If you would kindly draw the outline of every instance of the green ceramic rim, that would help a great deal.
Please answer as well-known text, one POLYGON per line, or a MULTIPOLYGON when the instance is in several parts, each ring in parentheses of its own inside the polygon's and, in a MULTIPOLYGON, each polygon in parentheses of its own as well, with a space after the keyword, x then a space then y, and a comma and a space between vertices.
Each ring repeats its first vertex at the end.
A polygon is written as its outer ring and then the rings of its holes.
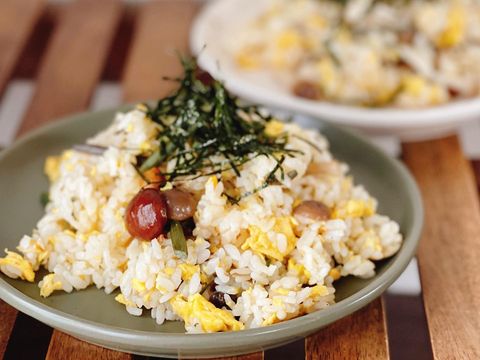
MULTIPOLYGON (((283 322, 260 328, 243 330, 239 332, 233 332, 206 334, 178 334, 160 333, 122 328, 86 320, 58 310, 32 299, 0 278, 0 297, 15 308, 53 327, 80 338, 105 347, 147 355, 178 356, 187 357, 191 356, 202 357, 217 355, 249 353, 289 342, 303 337, 361 308, 382 294, 401 274, 415 254, 423 223, 423 209, 420 193, 414 180, 404 165, 399 161, 388 156, 360 136, 336 126, 322 123, 324 127, 332 129, 351 141, 357 142, 390 164, 397 172, 409 194, 411 203, 412 223, 408 236, 405 236, 403 244, 392 263, 383 273, 378 275, 366 286, 354 294, 323 310, 283 322)), ((10 153, 23 146, 26 142, 59 126, 64 126, 95 114, 97 117, 110 116, 116 112, 126 110, 128 106, 91 113, 83 113, 70 116, 28 133, 8 149, 0 153, 0 162, 10 153)))

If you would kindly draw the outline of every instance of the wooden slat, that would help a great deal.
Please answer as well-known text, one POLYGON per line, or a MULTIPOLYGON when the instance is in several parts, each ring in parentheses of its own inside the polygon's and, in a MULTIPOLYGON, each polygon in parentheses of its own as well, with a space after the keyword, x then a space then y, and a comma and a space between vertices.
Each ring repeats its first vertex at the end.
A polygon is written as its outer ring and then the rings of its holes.
POLYGON ((121 14, 121 6, 119 1, 109 0, 79 0, 67 6, 60 15, 60 19, 48 47, 40 68, 33 100, 18 133, 22 134, 31 129, 66 114, 80 111, 85 109, 102 72, 105 60, 121 14))
MULTIPOLYGON (((120 2, 116 0, 79 0, 65 7, 59 15, 59 22, 55 30, 40 68, 37 83, 36 92, 18 134, 22 134, 38 126, 65 114, 85 109, 102 72, 104 65, 122 10, 120 2)), ((86 358, 99 359, 124 359, 130 356, 85 343, 54 330, 48 351, 48 359, 82 359, 86 358)))
MULTIPOLYGON (((42 12, 45 2, 44 0, 26 0, 22 1, 14 0, 2 0, 0 3, 0 93, 1 95, 14 70, 16 62, 22 51, 36 23, 42 12)), ((17 311, 4 302, 0 300, 0 358, 2 358, 16 318, 17 311)))
POLYGON ((177 85, 174 83, 162 80, 164 76, 172 77, 181 74, 182 70, 178 59, 177 52, 183 54, 188 53, 188 36, 192 19, 198 9, 198 3, 191 1, 171 1, 151 2, 143 5, 139 11, 136 31, 130 51, 126 69, 123 76, 124 98, 128 101, 133 101, 159 98, 165 95, 177 85))
POLYGON ((366 307, 345 318, 338 321, 306 339, 305 352, 307 360, 328 359, 388 359, 389 355, 384 307, 381 299, 377 299, 366 307))
POLYGON ((0 299, 0 320, 1 318, 0 325, 0 358, 3 358, 8 342, 11 333, 14 325, 17 313, 15 309, 4 302, 0 299))
POLYGON ((264 359, 263 352, 256 352, 258 353, 254 353, 240 356, 227 357, 217 358, 212 358, 208 360, 262 360, 264 359))
POLYGON ((56 331, 52 337, 46 358, 48 360, 60 359, 63 360, 82 360, 86 359, 105 360, 129 360, 133 357, 129 354, 115 351, 89 344, 74 338, 64 333, 56 331))
POLYGON ((456 136, 451 136, 440 140, 403 144, 404 160, 415 176, 421 189, 425 208, 425 223, 424 234, 418 250, 418 261, 421 278, 426 315, 429 327, 433 353, 436 359, 480 359, 480 208, 475 181, 470 164, 466 161, 456 136))
POLYGON ((42 12, 45 0, 2 0, 0 3, 0 94, 2 93, 14 69, 17 60, 28 39, 29 36, 42 12))

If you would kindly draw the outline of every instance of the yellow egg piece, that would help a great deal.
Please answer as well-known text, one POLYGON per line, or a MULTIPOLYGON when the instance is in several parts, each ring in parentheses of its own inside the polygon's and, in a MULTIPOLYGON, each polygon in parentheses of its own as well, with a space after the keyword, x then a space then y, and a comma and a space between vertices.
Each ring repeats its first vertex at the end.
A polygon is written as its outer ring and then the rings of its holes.
POLYGON ((198 322, 203 330, 206 332, 213 332, 237 330, 241 330, 244 328, 244 324, 236 320, 230 312, 217 308, 201 295, 199 293, 189 296, 187 301, 182 295, 177 295, 170 300, 170 304, 174 312, 184 320, 187 325, 191 325, 198 322))
POLYGON ((298 45, 301 45, 301 38, 297 32, 298 31, 296 31, 292 29, 287 29, 282 32, 278 35, 276 40, 276 44, 279 49, 286 50, 298 45))
POLYGON ((243 250, 251 249, 256 252, 277 260, 283 261, 284 257, 290 253, 294 249, 297 239, 294 233, 290 217, 280 217, 276 219, 273 231, 286 235, 287 241, 287 247, 286 251, 282 253, 277 247, 259 227, 255 226, 249 226, 249 236, 242 246, 243 250))
POLYGON ((47 176, 51 183, 58 179, 60 172, 59 173, 60 158, 57 156, 50 156, 46 158, 44 166, 44 172, 47 176))
POLYGON ((294 259, 290 258, 288 261, 288 267, 287 267, 289 272, 293 272, 296 276, 298 276, 301 282, 304 283, 308 282, 311 276, 311 274, 304 266, 304 265, 296 263, 294 259))
POLYGON ((35 277, 35 273, 34 272, 31 264, 19 254, 6 250, 7 256, 3 258, 0 258, 0 266, 11 266, 21 271, 19 277, 23 280, 30 281, 28 282, 33 282, 35 277))
POLYGON ((329 86, 331 84, 335 82, 336 76, 336 71, 335 66, 333 62, 330 58, 324 57, 326 58, 321 59, 316 65, 317 70, 320 76, 320 83, 325 86, 329 86))
POLYGON ((436 45, 441 48, 446 48, 454 46, 459 44, 463 39, 465 34, 466 16, 465 9, 459 5, 454 5, 449 11, 447 17, 447 23, 445 28, 436 39, 436 45))
POLYGON ((119 293, 115 298, 115 300, 121 304, 125 305, 126 306, 132 307, 136 307, 136 304, 131 301, 126 299, 123 294, 119 293))
POLYGON ((142 292, 146 290, 146 287, 144 282, 139 280, 140 279, 134 278, 132 280, 132 285, 133 289, 137 291, 138 292, 142 292))
POLYGON ((277 137, 283 133, 284 131, 284 124, 280 121, 276 120, 272 120, 267 123, 267 124, 265 128, 265 134, 271 137, 277 137))
POLYGON ((200 272, 200 268, 198 265, 194 265, 185 263, 183 263, 179 265, 179 266, 181 270, 182 274, 181 273, 182 280, 187 281, 191 279, 194 274, 200 272))
POLYGON ((260 64, 259 58, 252 53, 251 53, 245 50, 238 53, 235 58, 236 62, 241 68, 248 69, 253 69, 257 68, 260 64))
POLYGON ((353 199, 348 201, 342 206, 338 207, 334 210, 332 214, 332 218, 337 219, 351 218, 360 217, 372 216, 375 212, 374 205, 373 201, 369 201, 357 200, 353 199))
POLYGON ((329 272, 329 276, 335 281, 339 279, 340 279, 341 275, 339 270, 336 268, 332 268, 329 272))
POLYGON ((316 285, 311 288, 311 291, 310 296, 313 297, 319 297, 324 296, 328 294, 328 290, 326 286, 322 285, 316 285))
POLYGON ((59 281, 55 281, 55 274, 47 274, 42 280, 42 284, 40 287, 40 295, 43 297, 47 297, 51 295, 54 291, 58 290, 62 290, 62 283, 59 281))

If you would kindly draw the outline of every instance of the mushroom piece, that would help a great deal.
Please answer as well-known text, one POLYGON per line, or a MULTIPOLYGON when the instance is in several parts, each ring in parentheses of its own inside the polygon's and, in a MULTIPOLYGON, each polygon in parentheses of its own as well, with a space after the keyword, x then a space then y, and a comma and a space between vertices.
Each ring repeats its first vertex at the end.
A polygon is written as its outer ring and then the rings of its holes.
POLYGON ((331 216, 331 212, 329 208, 323 203, 318 201, 308 200, 309 201, 304 201, 297 206, 293 211, 293 215, 296 217, 305 217, 313 220, 320 221, 328 220, 331 216))

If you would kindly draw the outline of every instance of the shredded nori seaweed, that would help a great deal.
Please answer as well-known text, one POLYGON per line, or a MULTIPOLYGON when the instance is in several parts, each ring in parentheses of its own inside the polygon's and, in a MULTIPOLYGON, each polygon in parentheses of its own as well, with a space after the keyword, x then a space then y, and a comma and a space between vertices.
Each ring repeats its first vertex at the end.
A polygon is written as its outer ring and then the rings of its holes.
MULTIPOLYGON (((184 70, 184 78, 170 79, 179 83, 179 87, 172 95, 160 100, 153 108, 145 104, 147 117, 158 124, 160 129, 158 136, 159 148, 148 157, 139 168, 140 172, 144 172, 150 168, 174 161, 173 171, 163 173, 169 181, 179 178, 186 179, 218 174, 231 169, 240 177, 240 166, 256 157, 263 155, 274 159, 277 165, 267 177, 264 184, 254 192, 258 191, 276 181, 275 173, 280 171, 280 177, 285 177, 281 166, 286 156, 293 156, 301 151, 286 148, 288 141, 288 135, 271 136, 265 132, 267 123, 272 120, 271 116, 263 112, 256 106, 241 104, 238 98, 229 93, 220 81, 210 78, 206 82, 204 74, 198 69, 195 59, 182 59, 184 70)), ((241 198, 227 197, 233 202, 237 202, 241 198)))

